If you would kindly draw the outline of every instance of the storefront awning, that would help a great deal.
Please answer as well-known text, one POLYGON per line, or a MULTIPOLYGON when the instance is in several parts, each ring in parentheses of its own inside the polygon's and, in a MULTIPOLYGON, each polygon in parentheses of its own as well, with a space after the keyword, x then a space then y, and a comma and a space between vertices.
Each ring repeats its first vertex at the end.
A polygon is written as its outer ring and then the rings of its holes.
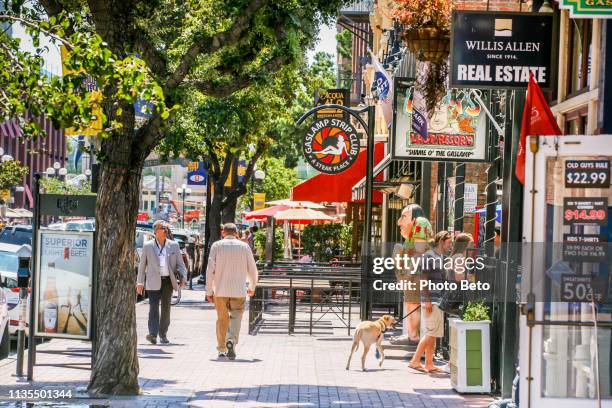
MULTIPOLYGON (((373 188, 373 194, 388 193, 397 193, 402 184, 411 185, 415 185, 414 177, 415 161, 405 160, 393 160, 389 154, 374 167, 373 174, 374 179, 373 188), (382 173, 390 166, 389 173, 385 179, 382 173)), ((352 199, 357 202, 365 199, 365 186, 366 178, 362 177, 352 188, 352 199)), ((411 191, 414 189, 408 189, 411 191)))
MULTIPOLYGON (((363 201, 363 199, 359 200, 353 200, 352 197, 351 187, 360 179, 365 175, 366 169, 367 153, 366 149, 362 149, 353 165, 347 170, 341 173, 335 175, 323 174, 319 174, 299 184, 292 189, 292 200, 301 201, 324 202, 340 202, 363 201)), ((374 160, 375 164, 380 162, 383 158, 384 154, 384 142, 375 143, 374 160)), ((373 199, 373 203, 382 203, 382 194, 379 192, 374 192, 373 199)))

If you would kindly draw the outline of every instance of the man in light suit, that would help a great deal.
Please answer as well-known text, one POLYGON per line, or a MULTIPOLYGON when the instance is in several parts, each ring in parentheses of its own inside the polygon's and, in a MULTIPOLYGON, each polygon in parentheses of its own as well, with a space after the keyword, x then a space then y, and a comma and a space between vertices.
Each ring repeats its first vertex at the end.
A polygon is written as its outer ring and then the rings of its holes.
POLYGON ((158 220, 152 226, 156 238, 144 243, 139 264, 136 291, 141 295, 146 287, 149 297, 149 312, 148 325, 149 333, 145 338, 152 344, 156 344, 158 333, 162 344, 168 344, 167 333, 170 322, 170 310, 172 293, 179 288, 184 288, 187 280, 187 272, 178 243, 167 238, 167 226, 164 221, 158 220), (176 271, 180 272, 180 282, 177 282, 176 271), (160 301, 161 303, 161 319, 159 309, 160 301))

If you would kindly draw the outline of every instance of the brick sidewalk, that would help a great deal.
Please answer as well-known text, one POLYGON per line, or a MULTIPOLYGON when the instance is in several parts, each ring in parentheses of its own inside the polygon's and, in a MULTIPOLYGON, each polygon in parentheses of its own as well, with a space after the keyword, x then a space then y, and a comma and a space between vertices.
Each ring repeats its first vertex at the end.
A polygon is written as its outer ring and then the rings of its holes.
MULTIPOLYGON (((322 407, 483 407, 491 400, 487 397, 473 396, 465 398, 452 390, 448 376, 436 377, 415 373, 408 369, 406 362, 399 359, 387 359, 380 370, 372 350, 366 362, 367 372, 359 370, 359 354, 354 357, 351 371, 345 369, 351 341, 344 331, 335 330, 336 334, 312 336, 301 334, 294 335, 262 333, 252 337, 247 334, 246 312, 240 344, 237 349, 238 357, 235 361, 218 361, 215 346, 215 313, 210 304, 203 302, 203 290, 184 291, 182 303, 172 308, 172 321, 169 332, 170 345, 151 345, 144 342, 148 304, 139 304, 137 308, 140 367, 140 381, 144 395, 131 398, 114 398, 110 400, 78 400, 79 405, 162 407, 188 406, 201 407, 285 407, 289 406, 322 407)), ((89 343, 54 339, 38 347, 39 352, 35 375, 35 387, 56 386, 86 387, 89 376, 89 343), (50 354, 57 350, 62 354, 50 354)), ((15 362, 10 358, 0 362, 0 393, 7 396, 7 387, 13 389, 27 384, 17 382, 14 376, 15 362)))

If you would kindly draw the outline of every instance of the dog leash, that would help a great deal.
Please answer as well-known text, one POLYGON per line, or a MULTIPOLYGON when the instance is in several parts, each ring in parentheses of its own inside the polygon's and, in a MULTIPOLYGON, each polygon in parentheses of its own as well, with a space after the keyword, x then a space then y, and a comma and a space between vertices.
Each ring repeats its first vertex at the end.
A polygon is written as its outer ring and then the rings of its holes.
POLYGON ((419 306, 415 308, 404 316, 398 320, 397 319, 396 324, 401 322, 413 313, 420 309, 421 307, 420 303, 419 306))

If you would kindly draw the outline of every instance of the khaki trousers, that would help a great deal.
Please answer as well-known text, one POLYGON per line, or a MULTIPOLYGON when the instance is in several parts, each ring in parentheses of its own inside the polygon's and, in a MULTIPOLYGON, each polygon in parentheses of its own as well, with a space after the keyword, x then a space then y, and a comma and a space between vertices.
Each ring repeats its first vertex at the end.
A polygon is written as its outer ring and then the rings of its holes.
POLYGON ((216 332, 217 340, 217 348, 218 352, 227 352, 226 342, 229 340, 233 341, 234 345, 238 344, 239 335, 242 317, 244 311, 245 301, 245 297, 219 297, 215 296, 214 299, 215 308, 217 312, 216 332))

